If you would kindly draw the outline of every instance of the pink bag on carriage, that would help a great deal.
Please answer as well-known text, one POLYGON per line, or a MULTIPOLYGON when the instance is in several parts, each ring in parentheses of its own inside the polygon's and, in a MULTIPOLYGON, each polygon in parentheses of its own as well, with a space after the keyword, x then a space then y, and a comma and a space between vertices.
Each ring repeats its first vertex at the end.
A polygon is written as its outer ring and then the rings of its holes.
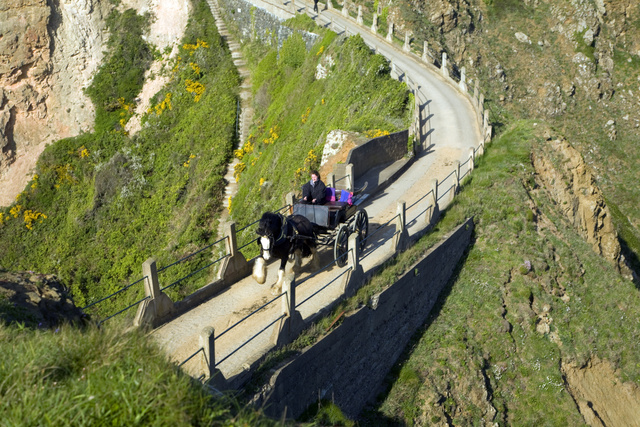
POLYGON ((326 201, 332 202, 330 201, 336 201, 336 192, 335 188, 330 187, 326 187, 326 201))

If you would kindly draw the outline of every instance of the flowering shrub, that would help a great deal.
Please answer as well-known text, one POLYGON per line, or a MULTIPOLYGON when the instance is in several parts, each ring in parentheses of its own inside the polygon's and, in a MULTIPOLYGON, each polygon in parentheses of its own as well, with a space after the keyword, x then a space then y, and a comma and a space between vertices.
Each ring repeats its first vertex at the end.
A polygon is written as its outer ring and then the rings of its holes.
POLYGON ((304 125, 307 122, 309 114, 310 114, 311 109, 312 108, 308 107, 301 117, 301 121, 304 125))
MULTIPOLYGON (((81 159, 84 158, 89 157, 89 155, 90 155, 88 150, 83 144, 78 150, 78 154, 81 159)), ((37 178, 37 175, 36 176, 37 178)))
POLYGON ((159 104, 155 106, 155 108, 149 108, 146 113, 150 113, 155 109, 155 111, 156 115, 160 116, 164 110, 168 108, 170 110, 172 109, 171 98, 172 94, 168 92, 165 96, 164 100, 159 104))
POLYGON ((385 130, 375 129, 374 130, 370 130, 365 132, 365 136, 372 139, 380 136, 384 136, 389 135, 389 132, 385 130))
POLYGON ((317 56, 323 53, 324 49, 324 44, 323 47, 322 45, 316 54, 316 56, 317 56))
POLYGON ((279 138, 278 131, 278 126, 276 125, 272 127, 271 127, 269 131, 269 137, 263 140, 263 143, 267 145, 272 144, 274 144, 277 139, 279 138))
POLYGON ((197 43, 195 44, 190 44, 186 43, 182 46, 184 50, 187 50, 190 54, 191 55, 199 48, 209 48, 209 44, 203 40, 197 39, 197 43))
POLYGON ((34 221, 38 220, 41 224, 45 218, 46 220, 47 216, 46 215, 40 212, 34 211, 29 209, 24 211, 24 222, 27 229, 32 230, 34 221))
POLYGON ((190 163, 191 159, 197 158, 196 157, 196 155, 192 154, 191 154, 186 162, 183 163, 183 167, 187 168, 190 167, 190 163))
POLYGON ((63 185, 67 183, 73 184, 77 182, 76 178, 73 175, 73 167, 69 164, 64 165, 59 165, 54 168, 56 173, 57 177, 55 188, 59 188, 62 184, 63 185))
POLYGON ((194 93, 195 95, 194 101, 197 102, 199 101, 201 97, 205 90, 205 87, 201 83, 193 81, 189 79, 188 78, 185 82, 186 86, 186 90, 191 93, 194 93))
POLYGON ((34 174, 32 179, 33 181, 30 187, 33 191, 34 190, 38 187, 38 182, 39 176, 38 174, 34 174))
POLYGON ((241 174, 246 168, 246 164, 242 162, 239 163, 234 166, 234 177, 237 183, 239 180, 241 174))

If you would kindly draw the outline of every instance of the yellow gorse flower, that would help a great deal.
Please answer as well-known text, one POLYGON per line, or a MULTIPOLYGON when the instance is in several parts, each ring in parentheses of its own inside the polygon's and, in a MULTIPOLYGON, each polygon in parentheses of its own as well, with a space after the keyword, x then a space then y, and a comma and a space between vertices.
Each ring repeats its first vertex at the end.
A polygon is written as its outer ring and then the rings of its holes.
POLYGON ((312 108, 308 107, 303 115, 302 114, 301 120, 303 124, 307 122, 309 114, 310 114, 311 109, 312 108))
POLYGON ((35 211, 31 210, 25 210, 23 216, 24 214, 24 222, 27 229, 32 230, 34 221, 38 220, 41 224, 45 218, 46 220, 47 216, 46 215, 40 212, 35 211))
POLYGON ((365 136, 369 138, 376 138, 376 137, 389 135, 389 132, 385 130, 375 129, 374 130, 370 130, 365 132, 365 136))
POLYGON ((186 88, 187 91, 195 94, 195 99, 194 97, 195 102, 198 102, 201 96, 205 91, 205 87, 201 83, 193 81, 189 79, 188 78, 185 82, 186 88))
POLYGON ((234 166, 234 177, 237 183, 238 181, 239 183, 240 176, 242 172, 246 169, 246 164, 242 162, 240 162, 234 166))

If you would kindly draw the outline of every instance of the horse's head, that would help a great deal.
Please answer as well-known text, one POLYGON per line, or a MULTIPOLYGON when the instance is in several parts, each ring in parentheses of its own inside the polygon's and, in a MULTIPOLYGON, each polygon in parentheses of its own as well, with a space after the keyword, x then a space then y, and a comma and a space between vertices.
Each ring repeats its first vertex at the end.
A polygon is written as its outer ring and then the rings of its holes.
POLYGON ((258 242, 261 247, 263 257, 267 262, 271 257, 271 253, 277 241, 281 237, 282 227, 282 219, 280 215, 266 211, 261 218, 256 232, 259 236, 258 242))

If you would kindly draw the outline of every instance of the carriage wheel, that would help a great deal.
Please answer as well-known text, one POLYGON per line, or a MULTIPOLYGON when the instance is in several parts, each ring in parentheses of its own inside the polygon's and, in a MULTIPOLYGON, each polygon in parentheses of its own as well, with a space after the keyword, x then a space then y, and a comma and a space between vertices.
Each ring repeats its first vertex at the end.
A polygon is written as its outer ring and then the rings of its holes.
POLYGON ((367 242, 365 240, 368 235, 368 215, 366 210, 358 210, 354 222, 353 227, 353 231, 358 233, 359 239, 359 247, 360 251, 364 250, 367 242))
POLYGON ((345 255, 348 250, 348 241, 350 232, 346 225, 341 225, 336 235, 334 246, 334 256, 336 263, 339 267, 343 267, 347 262, 347 258, 345 255))

